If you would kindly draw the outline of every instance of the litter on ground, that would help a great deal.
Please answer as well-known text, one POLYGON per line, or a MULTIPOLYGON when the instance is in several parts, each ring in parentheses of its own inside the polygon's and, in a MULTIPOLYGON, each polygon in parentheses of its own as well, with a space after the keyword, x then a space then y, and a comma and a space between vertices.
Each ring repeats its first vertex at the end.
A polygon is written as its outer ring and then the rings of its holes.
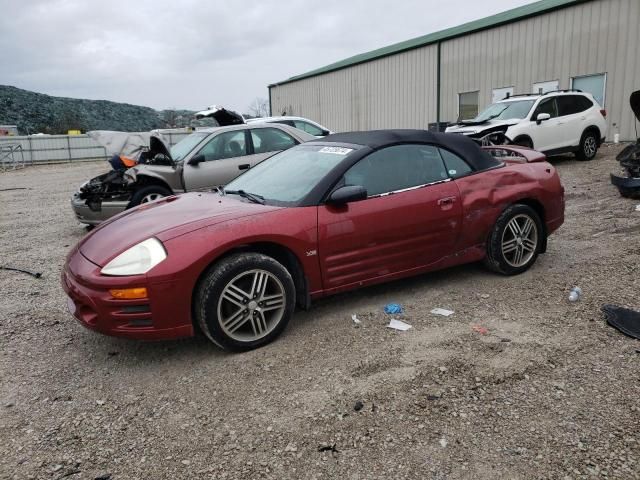
POLYGON ((636 339, 640 339, 640 312, 626 308, 609 304, 606 304, 601 307, 608 323, 623 333, 636 339))
POLYGON ((359 325, 361 324, 361 320, 358 319, 356 314, 353 314, 351 317, 353 322, 355 325, 359 325))
POLYGON ((471 326, 472 330, 480 334, 481 335, 487 335, 488 333, 488 329, 480 325, 475 324, 471 326))
POLYGON ((430 313, 437 315, 440 315, 448 317, 454 313, 454 311, 446 309, 440 308, 433 308, 430 313))
POLYGON ((403 309, 401 305, 396 303, 388 303, 384 308, 384 312, 387 314, 399 314, 403 313, 403 309))
POLYGON ((404 331, 408 330, 413 327, 412 326, 404 322, 395 319, 391 319, 389 324, 386 326, 389 328, 396 329, 394 330, 404 331))

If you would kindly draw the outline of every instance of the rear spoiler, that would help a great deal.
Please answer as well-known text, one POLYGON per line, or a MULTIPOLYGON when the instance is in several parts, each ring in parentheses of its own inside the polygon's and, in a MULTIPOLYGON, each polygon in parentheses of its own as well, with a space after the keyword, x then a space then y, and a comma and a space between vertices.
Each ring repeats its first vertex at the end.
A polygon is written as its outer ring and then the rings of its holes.
POLYGON ((486 146, 481 148, 495 158, 499 159, 522 160, 527 163, 541 162, 546 161, 547 158, 545 154, 525 147, 517 146, 497 146, 486 146))

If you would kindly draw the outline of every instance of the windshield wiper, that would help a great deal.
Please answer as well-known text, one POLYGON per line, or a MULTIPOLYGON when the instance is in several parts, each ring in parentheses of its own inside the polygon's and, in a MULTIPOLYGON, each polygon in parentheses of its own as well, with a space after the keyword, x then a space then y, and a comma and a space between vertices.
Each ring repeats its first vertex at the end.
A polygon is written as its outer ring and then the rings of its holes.
POLYGON ((260 195, 247 192, 241 189, 239 190, 232 190, 220 189, 225 194, 233 194, 238 195, 251 201, 254 203, 263 204, 264 206, 265 202, 264 197, 260 195))

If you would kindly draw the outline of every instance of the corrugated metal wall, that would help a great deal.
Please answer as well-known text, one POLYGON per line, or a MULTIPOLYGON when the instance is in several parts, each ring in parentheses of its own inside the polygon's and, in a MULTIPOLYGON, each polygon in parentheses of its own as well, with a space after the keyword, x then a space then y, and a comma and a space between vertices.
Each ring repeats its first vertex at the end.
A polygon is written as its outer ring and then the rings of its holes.
MULTIPOLYGON (((635 139, 634 117, 627 103, 631 92, 640 88, 640 0, 594 0, 589 2, 454 39, 442 42, 441 121, 454 121, 457 117, 458 93, 479 90, 480 110, 490 102, 493 88, 513 86, 516 92, 529 92, 536 81, 559 80, 561 88, 569 88, 572 76, 606 73, 605 107, 608 111, 609 139, 613 137, 612 123, 616 123, 622 139, 635 139)), ((436 121, 436 90, 437 46, 430 45, 341 70, 273 87, 270 92, 274 116, 283 113, 308 117, 336 131, 382 128, 426 128, 427 124, 436 121)))
POLYGON ((570 88, 572 76, 606 73, 605 107, 608 111, 609 139, 613 137, 612 124, 617 123, 622 139, 635 139, 634 124, 635 118, 628 104, 629 94, 640 87, 640 0, 596 0, 547 14, 447 41, 442 43, 442 67, 441 116, 444 121, 457 119, 458 93, 479 90, 480 109, 490 103, 493 88, 513 86, 516 93, 532 92, 532 83, 557 80, 562 89, 570 88))
POLYGON ((283 113, 308 117, 336 131, 365 130, 384 128, 426 128, 428 122, 435 121, 436 111, 436 67, 437 47, 433 45, 364 63, 360 65, 277 87, 271 89, 272 115, 279 115, 283 113))

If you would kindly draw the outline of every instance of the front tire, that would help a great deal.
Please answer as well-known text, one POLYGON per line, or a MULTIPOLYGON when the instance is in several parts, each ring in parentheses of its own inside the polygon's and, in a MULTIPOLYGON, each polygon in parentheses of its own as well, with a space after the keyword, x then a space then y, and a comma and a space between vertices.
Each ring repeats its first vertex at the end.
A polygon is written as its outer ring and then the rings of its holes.
POLYGON ((533 143, 531 139, 529 137, 525 136, 519 136, 521 137, 517 137, 513 142, 513 145, 522 146, 528 148, 533 149, 533 143))
POLYGON ((138 189, 133 194, 129 203, 128 208, 132 208, 133 207, 141 204, 146 203, 168 196, 172 195, 172 192, 167 188, 160 185, 149 185, 138 189))
POLYGON ((578 160, 583 161, 588 161, 593 159, 596 155, 598 148, 598 140, 597 136, 592 129, 583 133, 581 138, 578 150, 575 155, 578 160))
POLYGON ((249 252, 234 254, 224 259, 210 269, 197 287, 194 303, 195 318, 202 332, 215 344, 225 349, 241 351, 257 348, 267 344, 279 336, 286 327, 295 308, 295 287, 292 277, 284 266, 272 258, 262 254, 249 252))
POLYGON ((531 207, 521 204, 515 204, 507 208, 500 216, 495 224, 488 241, 485 263, 490 269, 505 275, 514 275, 524 272, 534 264, 544 242, 545 233, 539 215, 531 207))

